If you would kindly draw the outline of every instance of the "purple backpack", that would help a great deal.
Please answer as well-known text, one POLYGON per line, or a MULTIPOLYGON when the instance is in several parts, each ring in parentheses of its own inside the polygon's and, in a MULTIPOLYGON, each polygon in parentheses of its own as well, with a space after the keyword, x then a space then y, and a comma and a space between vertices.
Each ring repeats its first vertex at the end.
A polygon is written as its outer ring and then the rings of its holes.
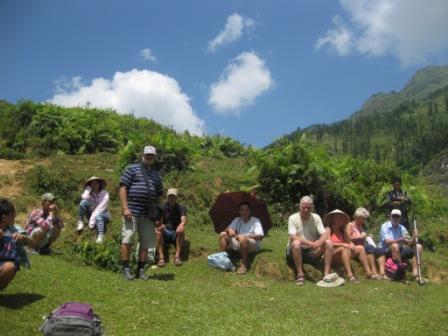
POLYGON ((44 322, 40 329, 45 336, 99 336, 103 335, 100 318, 93 313, 92 305, 78 302, 68 302, 61 305, 48 316, 46 317, 44 322))
POLYGON ((404 279, 405 277, 405 272, 408 266, 407 263, 401 262, 395 262, 392 258, 388 258, 386 261, 385 268, 385 272, 387 276, 391 279, 396 281, 400 281, 404 279))

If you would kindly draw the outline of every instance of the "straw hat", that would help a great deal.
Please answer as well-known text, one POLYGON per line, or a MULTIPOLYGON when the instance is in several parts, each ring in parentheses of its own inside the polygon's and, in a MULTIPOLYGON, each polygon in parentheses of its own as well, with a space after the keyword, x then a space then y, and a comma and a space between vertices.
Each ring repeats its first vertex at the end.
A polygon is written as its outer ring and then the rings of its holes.
POLYGON ((325 225, 327 226, 331 226, 336 216, 340 216, 340 215, 344 216, 346 220, 344 224, 346 224, 350 222, 350 216, 344 212, 338 209, 336 209, 325 215, 324 220, 325 225))
POLYGON ((92 181, 97 180, 99 183, 102 190, 106 187, 107 183, 104 179, 95 176, 91 176, 86 182, 85 181, 84 188, 92 181))

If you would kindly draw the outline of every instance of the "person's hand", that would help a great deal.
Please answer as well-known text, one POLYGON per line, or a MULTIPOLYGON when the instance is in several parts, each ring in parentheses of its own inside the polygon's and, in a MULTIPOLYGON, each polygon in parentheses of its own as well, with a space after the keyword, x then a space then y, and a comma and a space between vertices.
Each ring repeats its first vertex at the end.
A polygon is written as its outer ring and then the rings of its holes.
POLYGON ((159 222, 161 221, 157 221, 155 222, 156 228, 159 232, 163 232, 165 229, 165 225, 161 223, 159 222))
POLYGON ((179 224, 176 230, 176 233, 181 233, 185 231, 185 228, 183 223, 179 224))
POLYGON ((56 204, 51 204, 49 207, 49 212, 53 214, 53 215, 57 215, 58 211, 58 208, 56 204))
POLYGON ((310 242, 310 248, 313 248, 311 249, 317 250, 319 246, 317 242, 310 242))
POLYGON ((351 242, 351 243, 347 245, 349 245, 349 249, 354 251, 356 246, 355 244, 351 242))
POLYGON ((15 234, 11 234, 13 235, 11 236, 15 242, 21 242, 24 238, 24 236, 22 234, 18 233, 13 233, 15 234))
POLYGON ((131 212, 129 208, 124 208, 122 212, 123 213, 123 217, 127 220, 131 220, 132 218, 132 216, 131 212))

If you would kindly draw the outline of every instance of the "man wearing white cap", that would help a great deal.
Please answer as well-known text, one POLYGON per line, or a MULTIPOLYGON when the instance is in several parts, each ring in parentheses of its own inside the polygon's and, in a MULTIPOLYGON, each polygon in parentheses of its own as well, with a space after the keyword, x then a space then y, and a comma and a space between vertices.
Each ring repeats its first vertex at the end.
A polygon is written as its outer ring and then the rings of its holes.
POLYGON ((176 248, 174 263, 177 266, 181 266, 182 262, 181 255, 182 247, 185 237, 185 228, 187 221, 187 212, 186 207, 177 202, 178 191, 174 188, 169 188, 167 192, 167 201, 162 208, 162 215, 161 225, 157 230, 157 249, 159 257, 158 264, 159 268, 165 266, 165 260, 164 251, 166 247, 169 247, 169 244, 175 244, 176 248))
MULTIPOLYGON (((381 227, 380 236, 380 245, 384 250, 386 256, 391 256, 395 262, 402 262, 402 259, 412 259, 412 274, 414 278, 418 278, 418 270, 417 259, 414 254, 415 238, 417 237, 417 233, 415 230, 412 239, 406 228, 400 224, 402 212, 398 209, 392 209, 390 216, 390 221, 385 222, 381 227)), ((422 246, 418 243, 417 246, 418 252, 421 259, 422 253, 422 246)))
POLYGON ((121 253, 121 258, 123 266, 123 278, 131 281, 134 277, 131 273, 129 265, 130 254, 135 234, 137 233, 139 243, 137 277, 143 280, 148 280, 144 268, 147 260, 149 247, 154 249, 156 244, 155 231, 155 225, 159 221, 161 213, 159 206, 163 192, 163 188, 162 179, 160 173, 152 168, 156 155, 156 149, 152 146, 145 146, 141 158, 141 163, 133 164, 127 167, 121 176, 119 193, 122 209, 123 219, 121 253))

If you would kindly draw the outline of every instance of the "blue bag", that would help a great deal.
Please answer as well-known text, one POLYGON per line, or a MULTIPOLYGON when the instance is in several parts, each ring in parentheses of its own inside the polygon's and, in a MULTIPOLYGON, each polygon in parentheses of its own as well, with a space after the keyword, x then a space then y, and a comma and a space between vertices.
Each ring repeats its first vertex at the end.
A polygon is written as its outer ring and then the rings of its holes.
POLYGON ((221 252, 210 255, 207 257, 208 265, 219 270, 224 271, 235 271, 235 266, 231 261, 227 252, 221 252))

